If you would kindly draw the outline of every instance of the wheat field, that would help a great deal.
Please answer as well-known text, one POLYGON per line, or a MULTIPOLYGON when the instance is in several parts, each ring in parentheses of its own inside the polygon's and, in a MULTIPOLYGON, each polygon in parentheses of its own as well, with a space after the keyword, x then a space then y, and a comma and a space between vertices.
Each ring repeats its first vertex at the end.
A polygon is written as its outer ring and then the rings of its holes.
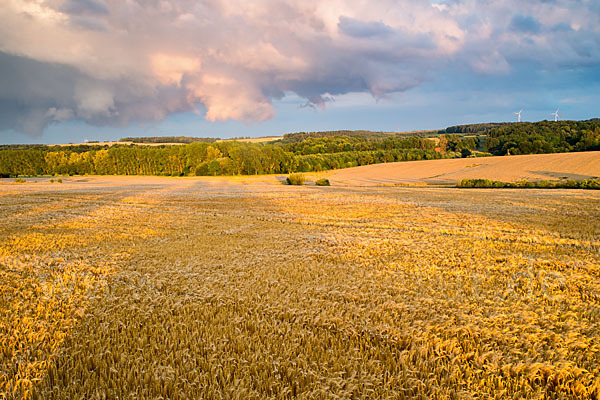
POLYGON ((575 190, 469 190, 423 187, 290 187, 267 181, 213 179, 115 178, 67 178, 62 185, 45 182, 0 185, 0 399, 14 399, 600 399, 600 192, 575 190))
POLYGON ((525 155, 450 159, 387 163, 336 170, 323 173, 339 185, 358 186, 367 186, 424 183, 436 185, 455 185, 463 179, 475 179, 482 178, 507 182, 570 179, 574 180, 595 179, 600 178, 600 152, 596 151, 584 152, 541 154, 531 154, 525 155))

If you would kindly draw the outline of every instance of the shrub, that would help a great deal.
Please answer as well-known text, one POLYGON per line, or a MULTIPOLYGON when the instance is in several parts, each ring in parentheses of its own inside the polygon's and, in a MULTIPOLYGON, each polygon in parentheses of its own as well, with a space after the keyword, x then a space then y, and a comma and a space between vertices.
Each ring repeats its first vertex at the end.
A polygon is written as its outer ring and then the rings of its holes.
POLYGON ((305 180, 305 178, 303 174, 299 173, 294 173, 289 175, 286 179, 286 184, 291 185, 303 185, 305 180))
POLYGON ((20 178, 16 178, 15 181, 15 183, 25 183, 26 181, 24 179, 20 178))
POLYGON ((537 187, 540 188, 551 188, 552 186, 552 184, 547 180, 542 180, 537 183, 537 187))
POLYGON ((54 179, 50 179, 50 183, 54 183, 55 182, 54 179))
POLYGON ((63 182, 62 178, 58 178, 57 181, 59 183, 63 183, 63 182))
POLYGON ((463 188, 472 188, 473 186, 473 180, 469 179, 462 179, 458 184, 457 186, 463 188))
POLYGON ((487 179, 481 179, 476 181, 475 187, 484 188, 488 188, 493 187, 493 183, 491 180, 487 179))
POLYGON ((518 182, 509 182, 493 181, 486 179, 462 179, 456 186, 460 188, 539 188, 546 189, 550 188, 585 189, 600 189, 600 180, 596 179, 577 181, 572 180, 553 182, 547 180, 543 180, 538 182, 533 182, 525 180, 518 182))
POLYGON ((593 179, 588 181, 587 186, 588 189, 600 189, 600 180, 596 179, 596 180, 593 179))
POLYGON ((528 181, 524 179, 520 182, 519 183, 519 187, 526 188, 534 188, 536 187, 536 183, 534 182, 528 181))
POLYGON ((330 183, 328 179, 326 178, 323 178, 319 179, 314 183, 318 186, 330 186, 330 183))
POLYGON ((573 180, 567 180, 566 182, 562 183, 562 186, 566 188, 578 188, 579 185, 578 182, 577 182, 573 180))

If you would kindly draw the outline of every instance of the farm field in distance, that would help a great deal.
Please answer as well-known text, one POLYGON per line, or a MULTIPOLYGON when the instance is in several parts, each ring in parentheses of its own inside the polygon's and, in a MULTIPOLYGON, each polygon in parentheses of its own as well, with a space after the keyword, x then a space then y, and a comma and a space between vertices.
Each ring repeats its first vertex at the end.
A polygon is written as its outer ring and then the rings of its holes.
POLYGON ((482 178, 510 182, 517 182, 524 179, 530 181, 569 179, 573 180, 596 179, 600 178, 600 152, 596 151, 583 152, 521 155, 508 157, 504 156, 473 158, 467 158, 374 164, 362 167, 342 169, 327 172, 333 181, 344 185, 359 186, 389 185, 400 184, 423 183, 437 185, 454 185, 463 179, 473 179, 482 178))
POLYGON ((0 185, 0 399, 121 399, 128 398, 325 399, 600 399, 600 192, 589 190, 502 190, 417 187, 303 186, 284 186, 272 177, 242 178, 69 177, 61 184, 42 181, 0 185))

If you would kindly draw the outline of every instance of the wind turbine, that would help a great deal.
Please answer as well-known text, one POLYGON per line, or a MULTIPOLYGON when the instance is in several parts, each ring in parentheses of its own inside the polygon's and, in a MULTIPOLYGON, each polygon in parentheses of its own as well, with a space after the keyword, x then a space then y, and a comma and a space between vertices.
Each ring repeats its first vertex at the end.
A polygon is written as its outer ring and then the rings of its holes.
POLYGON ((553 114, 555 118, 554 121, 557 122, 559 117, 558 110, 559 112, 558 108, 554 113, 551 113, 552 116, 553 114))
POLYGON ((519 112, 514 112, 514 114, 518 115, 518 122, 521 122, 521 114, 523 110, 522 108, 519 112))

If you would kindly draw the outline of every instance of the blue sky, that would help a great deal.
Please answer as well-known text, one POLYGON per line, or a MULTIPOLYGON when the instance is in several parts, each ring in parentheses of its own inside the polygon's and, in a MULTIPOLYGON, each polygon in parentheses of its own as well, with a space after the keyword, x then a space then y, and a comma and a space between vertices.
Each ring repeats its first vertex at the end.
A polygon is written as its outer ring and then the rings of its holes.
POLYGON ((561 119, 585 119, 600 117, 600 6, 596 1, 541 0, 524 3, 513 0, 486 2, 460 1, 381 1, 369 4, 356 0, 294 2, 270 0, 243 1, 191 0, 134 1, 100 0, 11 0, 0 7, 0 143, 75 143, 87 140, 113 140, 128 136, 187 136, 220 137, 281 135, 288 132, 348 129, 399 131, 444 128, 454 124, 517 120, 514 112, 523 109, 523 121, 552 119, 551 113, 558 108, 561 119))

